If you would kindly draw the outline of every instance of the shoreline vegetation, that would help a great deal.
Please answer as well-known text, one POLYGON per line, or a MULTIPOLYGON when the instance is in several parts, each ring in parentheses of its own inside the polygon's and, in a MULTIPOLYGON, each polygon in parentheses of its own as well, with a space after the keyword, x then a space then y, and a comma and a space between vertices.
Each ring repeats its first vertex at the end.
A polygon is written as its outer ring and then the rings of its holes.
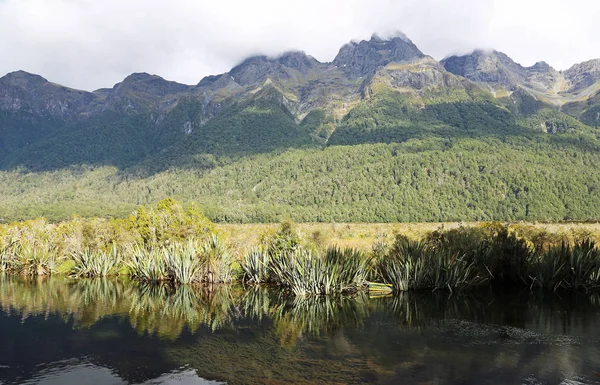
POLYGON ((78 278, 92 278, 126 276, 143 283, 172 286, 203 285, 211 289, 215 284, 237 282, 250 286, 279 287, 285 293, 295 297, 349 294, 371 291, 380 294, 414 291, 441 291, 450 293, 484 287, 492 287, 504 290, 526 290, 564 291, 588 293, 600 290, 600 251, 597 225, 570 226, 567 233, 556 231, 558 225, 507 224, 496 222, 461 224, 394 225, 410 231, 395 231, 393 225, 371 225, 390 230, 373 235, 363 231, 369 224, 353 225, 359 231, 356 242, 336 242, 344 236, 335 230, 352 229, 352 225, 324 224, 317 228, 285 221, 276 226, 263 225, 243 232, 238 225, 224 225, 220 228, 211 222, 195 204, 184 206, 169 197, 153 207, 141 207, 126 219, 86 219, 75 216, 67 221, 51 224, 42 218, 0 226, 0 273, 32 277, 57 275, 78 278), (329 225, 333 232, 323 231, 329 225))

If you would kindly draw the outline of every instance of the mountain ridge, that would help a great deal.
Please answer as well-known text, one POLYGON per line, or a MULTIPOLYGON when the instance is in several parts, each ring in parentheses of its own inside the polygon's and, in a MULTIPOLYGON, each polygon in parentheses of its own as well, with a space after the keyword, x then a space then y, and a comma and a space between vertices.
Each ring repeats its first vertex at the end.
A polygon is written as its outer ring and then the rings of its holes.
POLYGON ((299 220, 451 220, 600 218, 600 202, 595 198, 600 182, 593 171, 600 166, 600 70, 595 59, 559 72, 543 61, 526 68, 500 52, 479 50, 467 55, 449 57, 440 62, 420 51, 412 41, 403 35, 383 39, 375 34, 370 40, 354 41, 343 46, 334 60, 324 64, 302 51, 289 51, 277 56, 254 55, 222 74, 206 76, 194 85, 185 85, 146 73, 133 73, 111 87, 88 92, 57 85, 40 76, 20 71, 0 77, 0 195, 0 218, 25 218, 49 212, 55 219, 82 212, 108 215, 161 199, 168 195, 201 201, 214 220, 271 221, 288 214, 299 220))

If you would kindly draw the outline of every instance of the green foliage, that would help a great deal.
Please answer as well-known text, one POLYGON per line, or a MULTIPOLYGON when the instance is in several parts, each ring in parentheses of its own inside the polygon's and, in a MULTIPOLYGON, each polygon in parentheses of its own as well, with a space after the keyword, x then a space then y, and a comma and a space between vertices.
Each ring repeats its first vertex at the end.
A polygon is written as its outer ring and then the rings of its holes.
POLYGON ((165 198, 157 203, 156 210, 140 206, 132 219, 133 227, 137 229, 144 245, 148 246, 164 244, 168 240, 183 240, 192 237, 202 238, 213 232, 214 228, 212 222, 206 218, 198 206, 192 203, 189 207, 185 208, 178 202, 172 198, 165 198))
POLYGON ((591 133, 592 129, 576 119, 570 116, 551 108, 544 108, 539 110, 534 114, 520 120, 519 124, 528 129, 535 130, 551 134, 563 134, 586 133, 591 133))
POLYGON ((15 238, 9 239, 3 246, 0 242, 1 247, 0 250, 0 273, 6 273, 13 272, 17 270, 19 265, 18 260, 19 241, 15 238))
POLYGON ((328 141, 328 145, 352 145, 364 143, 380 143, 403 142, 409 139, 435 137, 447 138, 474 137, 489 135, 497 136, 522 132, 516 125, 514 116, 504 107, 495 100, 488 98, 466 96, 458 100, 446 99, 442 96, 430 103, 425 103, 421 100, 409 98, 399 92, 386 92, 377 95, 367 103, 360 104, 346 115, 328 141))
POLYGON ((287 288, 296 296, 341 294, 360 290, 365 282, 367 273, 367 260, 361 253, 351 250, 330 249, 323 255, 301 248, 290 252, 284 252, 272 258, 271 265, 271 271, 275 283, 287 288))
POLYGON ((81 252, 77 252, 73 253, 72 257, 74 264, 71 270, 70 275, 81 278, 82 277, 86 277, 90 278, 97 277, 105 277, 117 274, 120 266, 121 259, 117 249, 117 245, 113 244, 112 249, 108 252, 97 250, 86 249, 81 252))
MULTIPOLYGON (((600 101, 599 99, 598 104, 591 107, 584 112, 581 116, 580 120, 585 124, 596 129, 600 128, 600 101)), ((600 100, 600 96, 598 97, 600 100)))
POLYGON ((285 253, 289 253, 294 251, 300 246, 300 239, 298 235, 294 223, 288 219, 281 222, 278 230, 275 234, 269 233, 263 234, 261 238, 261 244, 266 249, 270 256, 276 256, 285 253))
MULTIPOLYGON (((451 139, 431 138, 400 143, 345 146, 331 146, 323 150, 293 150, 282 154, 254 156, 201 174, 188 169, 162 173, 149 178, 120 175, 117 170, 106 168, 82 171, 68 170, 40 174, 0 173, 0 221, 23 220, 42 215, 53 221, 69 219, 75 212, 85 216, 127 216, 141 204, 148 208, 169 195, 182 202, 200 202, 208 217, 216 222, 278 222, 287 217, 299 222, 388 222, 526 220, 531 221, 588 220, 600 217, 600 174, 594 171, 600 168, 600 145, 587 137, 534 133, 532 139, 519 136, 451 139)), ((160 218, 152 213, 146 226, 148 242, 154 242, 160 218)), ((199 232, 200 227, 181 225, 174 226, 180 234, 199 232)))
POLYGON ((130 259, 125 262, 129 270, 129 275, 134 278, 143 282, 154 283, 158 283, 167 280, 168 276, 167 267, 163 259, 163 254, 161 249, 155 248, 148 249, 141 246, 135 245, 130 251, 130 259))
POLYGON ((214 234, 212 234, 210 238, 201 244, 200 251, 203 262, 204 270, 202 273, 201 281, 211 284, 216 283, 230 282, 232 279, 232 266, 233 258, 227 246, 223 240, 214 234))
POLYGON ((242 279, 245 282, 251 284, 259 284, 268 282, 270 279, 270 263, 271 259, 269 253, 259 249, 252 249, 251 251, 245 254, 241 264, 242 269, 244 273, 242 279))
POLYGON ((446 250, 437 249, 423 241, 412 241, 400 236, 396 240, 389 254, 379 258, 375 267, 378 276, 385 282, 391 284, 396 292, 426 290, 457 290, 473 288, 481 285, 487 281, 487 277, 480 274, 474 261, 470 261, 462 254, 453 254, 446 250))
POLYGON ((427 242, 436 250, 454 255, 462 255, 464 260, 475 265, 481 276, 487 276, 493 284, 507 287, 517 285, 521 285, 527 281, 527 267, 532 251, 525 239, 521 238, 515 233, 510 231, 508 226, 493 222, 485 224, 479 227, 471 228, 463 227, 447 231, 436 231, 428 237, 427 242))
POLYGON ((29 276, 46 276, 55 273, 59 258, 57 251, 50 243, 35 243, 25 242, 19 245, 16 257, 17 257, 17 267, 16 269, 19 274, 29 276))
POLYGON ((565 290, 586 292, 599 289, 600 287, 600 251, 593 241, 586 239, 578 240, 572 245, 564 242, 560 245, 551 247, 544 253, 540 253, 532 258, 529 269, 529 277, 531 281, 531 287, 554 291, 565 290))
POLYGON ((202 259, 197 254, 197 249, 192 238, 185 244, 178 244, 170 245, 162 249, 162 253, 164 261, 167 279, 173 282, 185 285, 198 282, 202 279, 203 271, 202 259))
POLYGON ((203 168, 206 164, 206 155, 210 154, 219 157, 230 157, 234 159, 253 154, 269 152, 290 148, 313 146, 309 132, 311 125, 299 127, 296 123, 294 118, 285 107, 275 100, 267 98, 255 98, 227 106, 208 122, 190 121, 194 128, 189 134, 182 137, 150 159, 145 163, 152 169, 163 169, 165 165, 185 167, 203 168))
POLYGON ((165 246, 146 247, 135 245, 130 251, 131 258, 126 262, 130 276, 144 282, 154 283, 167 282, 184 285, 198 283, 206 283, 210 284, 228 282, 232 281, 232 258, 225 244, 213 234, 209 239, 202 242, 197 242, 189 238, 186 243, 175 242, 165 246))

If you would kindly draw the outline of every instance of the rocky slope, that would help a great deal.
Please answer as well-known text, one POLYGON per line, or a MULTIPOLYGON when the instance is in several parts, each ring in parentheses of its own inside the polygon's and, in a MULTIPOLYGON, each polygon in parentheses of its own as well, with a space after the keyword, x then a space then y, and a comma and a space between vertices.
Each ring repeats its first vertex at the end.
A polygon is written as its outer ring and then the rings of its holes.
POLYGON ((591 127, 600 125, 600 59, 575 65, 565 72, 558 72, 546 63, 540 62, 531 67, 523 67, 501 52, 477 50, 468 55, 450 57, 439 62, 424 54, 405 35, 383 39, 374 34, 371 39, 344 45, 331 63, 322 63, 303 52, 287 52, 277 57, 257 56, 246 59, 226 73, 203 78, 197 85, 184 85, 145 73, 132 74, 113 87, 90 92, 75 90, 52 83, 40 76, 18 71, 0 78, 0 167, 23 167, 35 169, 57 168, 82 163, 116 164, 120 167, 129 167, 154 157, 154 163, 176 164, 183 158, 196 159, 198 154, 237 155, 300 146, 322 146, 326 144, 405 140, 415 133, 430 130, 434 132, 473 129, 484 124, 502 131, 509 126, 519 127, 519 119, 528 119, 523 127, 549 132, 582 132, 592 128, 565 118, 558 108, 591 127))
POLYGON ((545 62, 539 62, 530 67, 523 67, 501 52, 477 50, 466 55, 448 57, 441 61, 447 71, 468 78, 484 88, 491 90, 498 98, 508 98, 516 91, 524 91, 542 102, 558 107, 570 103, 584 101, 600 90, 600 60, 591 60, 587 62, 576 64, 566 71, 557 71, 545 62))

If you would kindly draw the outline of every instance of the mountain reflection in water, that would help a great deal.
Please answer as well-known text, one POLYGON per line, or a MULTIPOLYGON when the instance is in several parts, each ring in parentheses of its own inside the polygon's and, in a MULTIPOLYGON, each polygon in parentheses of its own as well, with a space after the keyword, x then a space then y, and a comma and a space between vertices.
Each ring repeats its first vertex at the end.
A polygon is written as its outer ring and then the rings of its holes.
POLYGON ((445 293, 411 293, 389 298, 370 299, 364 294, 351 297, 320 297, 292 298, 277 290, 223 286, 208 288, 149 286, 125 280, 83 280, 55 279, 29 280, 2 276, 0 283, 0 383, 11 383, 180 384, 210 384, 224 382, 231 384, 337 383, 420 384, 600 384, 593 371, 600 369, 600 299, 596 296, 538 296, 528 293, 498 295, 487 291, 449 296, 445 293))

